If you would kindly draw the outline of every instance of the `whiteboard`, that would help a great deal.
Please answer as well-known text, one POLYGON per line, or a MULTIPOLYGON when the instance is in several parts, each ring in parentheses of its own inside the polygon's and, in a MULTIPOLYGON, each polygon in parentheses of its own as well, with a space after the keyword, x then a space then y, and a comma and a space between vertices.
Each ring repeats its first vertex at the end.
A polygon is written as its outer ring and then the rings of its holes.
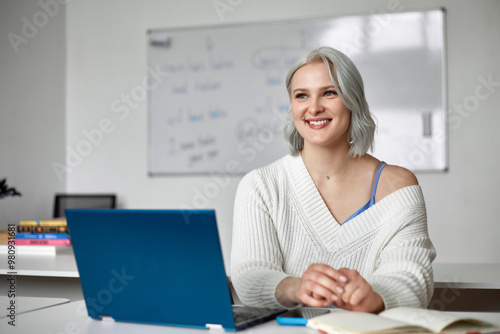
POLYGON ((186 29, 152 30, 148 32, 149 70, 149 171, 151 175, 176 174, 244 173, 272 162, 288 152, 282 134, 282 121, 290 106, 284 78, 292 64, 310 50, 322 45, 331 46, 347 54, 357 66, 364 80, 367 99, 378 126, 373 155, 387 163, 400 165, 415 170, 446 170, 446 120, 444 91, 444 12, 440 10, 350 16, 288 22, 263 23, 231 26, 226 25, 186 29))

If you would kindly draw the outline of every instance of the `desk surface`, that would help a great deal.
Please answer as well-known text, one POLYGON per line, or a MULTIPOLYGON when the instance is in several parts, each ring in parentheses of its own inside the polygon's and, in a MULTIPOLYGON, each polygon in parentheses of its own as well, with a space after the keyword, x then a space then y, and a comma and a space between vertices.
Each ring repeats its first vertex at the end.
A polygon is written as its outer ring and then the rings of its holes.
MULTIPOLYGON (((75 260, 73 251, 71 247, 58 247, 56 255, 34 255, 20 254, 16 255, 16 265, 15 272, 21 276, 33 276, 56 277, 69 277, 78 278, 79 276, 75 260)), ((0 261, 0 275, 4 275, 13 270, 9 270, 7 266, 7 261, 0 261)))
MULTIPOLYGON (((15 310, 16 314, 20 314, 28 312, 42 309, 62 304, 69 303, 69 299, 63 298, 53 298, 31 297, 19 297, 19 296, 15 298, 15 310)), ((7 315, 4 311, 10 306, 11 299, 6 296, 0 296, 0 306, 2 310, 2 313, 0 313, 0 320, 7 317, 7 315)))
MULTIPOLYGON (((9 326, 6 320, 0 322, 0 332, 5 333, 88 333, 96 334, 101 333, 113 333, 128 334, 143 333, 160 334, 171 333, 178 334, 201 333, 207 333, 207 330, 183 328, 155 325, 146 325, 127 323, 123 323, 93 320, 87 316, 84 301, 78 301, 23 314, 17 315, 15 327, 9 326)), ((249 328, 241 333, 267 334, 276 333, 288 333, 293 334, 305 333, 309 334, 318 332, 305 327, 280 326, 275 321, 271 321, 264 324, 249 328)), ((500 324, 500 313, 466 312, 451 312, 458 314, 500 324)))
POLYGON ((469 289, 500 289, 500 263, 433 263, 435 288, 446 288, 469 289))
MULTIPOLYGON (((500 263, 485 264, 481 263, 433 263, 435 286, 437 288, 489 289, 500 289, 500 263)), ((16 271, 18 275, 31 276, 60 277, 71 277, 78 278, 79 276, 73 252, 71 247, 62 247, 57 250, 57 255, 25 255, 21 254, 17 255, 16 271)), ((0 261, 0 275, 5 275, 10 271, 7 267, 7 261, 0 261)))
MULTIPOLYGON (((15 327, 9 326, 5 318, 0 323, 0 333, 77 333, 81 334, 90 333, 94 334, 103 333, 109 334, 113 333, 126 334, 146 333, 150 334, 179 334, 202 333, 209 333, 204 329, 198 329, 175 327, 156 325, 148 325, 107 321, 99 321, 91 319, 87 314, 84 301, 79 301, 24 314, 18 315, 16 319, 15 327)), ((253 327, 241 332, 244 333, 266 334, 295 333, 314 333, 316 332, 305 327, 299 327, 279 326, 275 321, 271 321, 264 324, 253 327)), ((223 331, 215 331, 218 333, 226 333, 223 331)))

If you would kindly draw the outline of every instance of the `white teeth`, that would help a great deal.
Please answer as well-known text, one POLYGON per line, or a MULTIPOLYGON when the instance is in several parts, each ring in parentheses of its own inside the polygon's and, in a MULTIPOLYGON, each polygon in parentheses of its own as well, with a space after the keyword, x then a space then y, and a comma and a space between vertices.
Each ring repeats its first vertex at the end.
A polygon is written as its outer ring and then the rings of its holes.
POLYGON ((325 120, 321 120, 323 121, 308 121, 309 123, 313 125, 318 125, 325 124, 329 121, 325 120))

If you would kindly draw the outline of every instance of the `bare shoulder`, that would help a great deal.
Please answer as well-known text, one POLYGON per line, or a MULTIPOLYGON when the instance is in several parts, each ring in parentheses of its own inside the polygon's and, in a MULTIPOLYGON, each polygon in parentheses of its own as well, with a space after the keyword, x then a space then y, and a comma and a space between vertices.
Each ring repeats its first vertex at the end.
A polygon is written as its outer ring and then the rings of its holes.
POLYGON ((386 165, 382 171, 380 178, 379 184, 376 195, 377 198, 380 199, 388 195, 393 192, 398 190, 409 186, 418 185, 418 181, 415 175, 409 170, 405 168, 399 166, 393 165, 386 165))
POLYGON ((409 170, 405 168, 399 166, 393 165, 387 165, 383 170, 385 174, 385 178, 392 184, 393 184, 396 189, 395 190, 408 186, 414 185, 418 185, 418 181, 415 175, 409 170))

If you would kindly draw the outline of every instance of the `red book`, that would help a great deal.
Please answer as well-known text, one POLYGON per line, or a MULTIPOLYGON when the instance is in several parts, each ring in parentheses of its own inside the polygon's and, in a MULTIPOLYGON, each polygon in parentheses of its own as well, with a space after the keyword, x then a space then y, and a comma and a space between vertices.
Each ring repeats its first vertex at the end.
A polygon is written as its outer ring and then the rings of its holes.
POLYGON ((16 246, 21 245, 38 245, 57 246, 70 246, 71 244, 70 240, 68 239, 13 239, 15 240, 15 244, 16 246))

